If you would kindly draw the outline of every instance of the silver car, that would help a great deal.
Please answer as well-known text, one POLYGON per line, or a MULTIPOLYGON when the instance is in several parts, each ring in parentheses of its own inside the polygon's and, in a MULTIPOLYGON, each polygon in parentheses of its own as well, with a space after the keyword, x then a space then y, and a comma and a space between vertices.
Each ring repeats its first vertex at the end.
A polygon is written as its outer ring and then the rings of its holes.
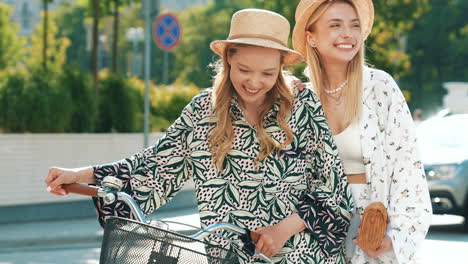
POLYGON ((465 230, 468 231, 468 114, 458 114, 441 117, 435 117, 427 120, 419 124, 417 128, 418 143, 421 153, 422 161, 424 165, 429 187, 433 210, 434 214, 448 214, 459 215, 465 217, 465 230))

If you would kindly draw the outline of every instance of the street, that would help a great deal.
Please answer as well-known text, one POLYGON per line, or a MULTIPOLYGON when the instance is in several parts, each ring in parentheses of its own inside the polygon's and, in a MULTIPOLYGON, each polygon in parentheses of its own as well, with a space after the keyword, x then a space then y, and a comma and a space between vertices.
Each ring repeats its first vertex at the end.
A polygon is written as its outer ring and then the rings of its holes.
MULTIPOLYGON (((439 216, 435 215, 433 218, 433 224, 427 237, 420 250, 420 263, 425 264, 434 264, 445 263, 449 264, 466 263, 468 256, 468 233, 463 233, 462 218, 454 216, 439 216)), ((52 247, 46 246, 38 246, 0 253, 0 264, 95 264, 99 263, 100 244, 96 242, 88 242, 86 243, 66 244, 52 247)), ((192 215, 189 217, 174 219, 177 221, 184 222, 189 219, 191 220, 196 216, 192 215)))

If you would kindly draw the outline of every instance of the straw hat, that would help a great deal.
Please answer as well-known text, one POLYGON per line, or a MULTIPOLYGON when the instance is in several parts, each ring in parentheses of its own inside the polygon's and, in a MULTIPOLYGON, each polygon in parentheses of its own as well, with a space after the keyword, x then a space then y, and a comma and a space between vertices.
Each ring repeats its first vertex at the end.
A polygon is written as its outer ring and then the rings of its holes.
MULTIPOLYGON (((300 53, 305 57, 306 55, 306 40, 305 31, 308 29, 306 28, 310 17, 321 4, 327 1, 334 1, 332 0, 301 0, 296 9, 295 18, 296 23, 293 30, 293 45, 294 49, 300 53)), ((364 40, 367 38, 371 31, 374 19, 374 9, 373 5, 372 0, 349 0, 356 7, 359 19, 360 19, 364 40)))
POLYGON ((246 44, 281 50, 286 52, 286 56, 284 58, 284 64, 288 65, 297 63, 303 60, 301 55, 297 52, 288 48, 288 41, 290 29, 290 25, 287 19, 280 15, 270 11, 259 9, 244 9, 235 13, 232 18, 229 36, 227 40, 218 40, 211 42, 210 47, 215 53, 221 56, 224 56, 224 50, 227 45, 231 43, 246 44))

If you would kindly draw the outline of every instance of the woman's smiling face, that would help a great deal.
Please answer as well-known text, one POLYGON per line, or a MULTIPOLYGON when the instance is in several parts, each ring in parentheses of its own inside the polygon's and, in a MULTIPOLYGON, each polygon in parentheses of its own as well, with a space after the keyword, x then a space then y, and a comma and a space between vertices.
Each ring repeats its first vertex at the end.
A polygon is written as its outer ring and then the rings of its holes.
POLYGON ((340 2, 332 4, 309 30, 307 33, 307 40, 309 45, 315 42, 315 47, 318 51, 324 63, 349 63, 358 52, 362 44, 362 35, 360 23, 356 10, 349 4, 340 2))
POLYGON ((230 65, 230 78, 236 92, 239 97, 240 102, 242 106, 251 105, 261 105, 265 101, 266 95, 273 87, 276 83, 281 69, 281 54, 279 50, 253 46, 243 46, 241 47, 235 47, 236 52, 228 58, 228 62, 230 65))

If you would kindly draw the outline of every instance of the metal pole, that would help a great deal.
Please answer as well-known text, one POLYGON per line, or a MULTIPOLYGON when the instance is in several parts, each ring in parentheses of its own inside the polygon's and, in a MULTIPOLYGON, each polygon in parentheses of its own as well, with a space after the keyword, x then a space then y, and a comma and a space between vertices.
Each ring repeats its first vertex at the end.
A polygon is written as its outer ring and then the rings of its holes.
POLYGON ((137 40, 135 36, 132 40, 133 48, 133 61, 132 72, 132 76, 136 76, 137 74, 137 70, 138 64, 137 57, 138 52, 137 49, 138 49, 137 44, 137 40))
POLYGON ((144 148, 147 148, 149 145, 148 141, 149 127, 149 86, 150 72, 151 50, 151 45, 150 45, 152 25, 151 22, 151 5, 150 0, 144 0, 143 7, 144 7, 145 29, 145 70, 144 74, 145 84, 145 89, 144 112, 144 148))
POLYGON ((163 84, 168 85, 168 65, 169 61, 168 56, 169 52, 168 51, 164 51, 164 59, 163 76, 163 84))

